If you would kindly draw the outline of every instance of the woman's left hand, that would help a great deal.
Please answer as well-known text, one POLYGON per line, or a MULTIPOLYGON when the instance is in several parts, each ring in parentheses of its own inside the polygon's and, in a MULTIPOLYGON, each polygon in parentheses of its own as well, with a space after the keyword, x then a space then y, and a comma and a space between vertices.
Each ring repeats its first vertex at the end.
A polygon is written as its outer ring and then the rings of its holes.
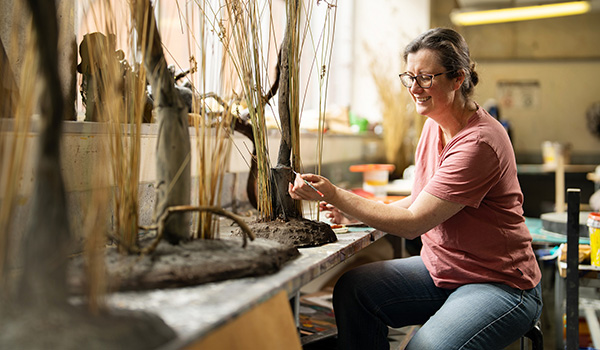
POLYGON ((325 212, 325 217, 329 219, 331 223, 336 224, 348 224, 359 223, 360 221, 344 213, 338 209, 334 206, 326 202, 319 202, 319 209, 321 212, 325 212))

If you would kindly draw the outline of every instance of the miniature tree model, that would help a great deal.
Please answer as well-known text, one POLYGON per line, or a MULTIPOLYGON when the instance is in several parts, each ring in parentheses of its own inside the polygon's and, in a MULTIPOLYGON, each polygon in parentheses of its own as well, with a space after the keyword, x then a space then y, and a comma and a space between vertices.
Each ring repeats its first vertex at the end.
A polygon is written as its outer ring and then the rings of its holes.
MULTIPOLYGON (((148 0, 130 1, 132 20, 135 28, 143 62, 151 84, 159 123, 156 166, 157 170, 156 188, 157 198, 154 223, 144 229, 157 232, 155 236, 144 234, 139 242, 129 242, 120 251, 125 254, 118 257, 115 249, 107 249, 106 267, 110 289, 133 290, 159 288, 170 288, 186 285, 192 285, 251 275, 255 276, 276 271, 284 263, 298 255, 297 249, 272 242, 256 242, 250 246, 246 246, 246 237, 254 238, 253 234, 241 218, 217 206, 204 203, 196 206, 190 205, 191 189, 191 148, 188 123, 188 118, 194 118, 194 123, 205 123, 208 130, 212 124, 208 121, 208 113, 188 115, 188 108, 183 102, 176 89, 172 73, 167 66, 152 8, 148 0), (202 233, 199 238, 191 234, 191 223, 190 212, 210 213, 228 217, 242 228, 244 243, 240 245, 238 239, 221 239, 202 233)), ((213 193, 205 186, 215 184, 206 178, 226 169, 219 162, 223 159, 219 157, 215 162, 209 163, 218 169, 199 169, 199 189, 202 194, 213 193)), ((80 274, 71 279, 71 286, 77 291, 86 287, 85 277, 80 274)), ((114 187, 138 186, 135 179, 128 177, 114 187)), ((211 152, 203 148, 207 142, 197 142, 199 158, 211 152)), ((203 230, 210 219, 209 215, 199 215, 199 227, 203 230)), ((75 259, 76 270, 83 271, 84 263, 79 259, 75 259)), ((207 139, 204 135, 197 135, 197 139, 207 139)), ((215 130, 216 135, 223 130, 215 130)), ((228 110, 222 113, 232 113, 228 110)))
MULTIPOLYGON (((156 187, 157 195, 155 211, 156 220, 164 215, 168 207, 179 205, 188 205, 190 201, 190 174, 191 151, 187 115, 187 109, 175 88, 174 77, 169 73, 162 49, 160 36, 156 26, 152 10, 149 1, 136 1, 131 4, 135 27, 138 33, 138 45, 141 47, 149 80, 152 86, 159 123, 159 131, 157 145, 157 174, 156 187)), ((173 244, 189 237, 190 228, 188 215, 184 213, 177 213, 166 219, 163 229, 165 239, 173 244)))
POLYGON ((299 170, 301 165, 300 156, 299 121, 300 109, 300 85, 299 78, 301 45, 304 41, 301 37, 301 9, 299 0, 287 0, 286 4, 287 22, 279 53, 277 75, 271 91, 265 96, 272 96, 273 90, 278 89, 279 117, 281 133, 281 139, 276 166, 272 169, 268 165, 268 153, 265 145, 266 141, 264 105, 268 100, 262 95, 259 69, 260 61, 255 56, 261 49, 256 28, 261 28, 260 21, 251 5, 247 14, 234 9, 230 10, 230 17, 237 19, 233 22, 234 34, 241 32, 238 28, 252 27, 252 36, 247 40, 241 35, 234 36, 234 43, 240 70, 239 74, 244 86, 244 97, 248 102, 256 146, 258 206, 259 220, 251 226, 257 237, 264 237, 297 246, 313 246, 331 242, 337 239, 330 226, 324 223, 302 219, 301 203, 292 199, 288 192, 288 184, 294 180, 293 169, 299 170))

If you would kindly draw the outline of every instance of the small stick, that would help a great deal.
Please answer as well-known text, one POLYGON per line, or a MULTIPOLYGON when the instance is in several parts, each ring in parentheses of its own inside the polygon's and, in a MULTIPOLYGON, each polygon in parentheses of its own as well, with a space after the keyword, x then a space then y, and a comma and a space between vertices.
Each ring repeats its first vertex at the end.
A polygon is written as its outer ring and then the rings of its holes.
MULTIPOLYGON (((322 197, 324 197, 323 193, 321 192, 316 188, 309 182, 306 180, 302 178, 303 181, 314 190, 322 197)), ((292 172, 297 175, 301 175, 295 171, 292 168, 292 172)))

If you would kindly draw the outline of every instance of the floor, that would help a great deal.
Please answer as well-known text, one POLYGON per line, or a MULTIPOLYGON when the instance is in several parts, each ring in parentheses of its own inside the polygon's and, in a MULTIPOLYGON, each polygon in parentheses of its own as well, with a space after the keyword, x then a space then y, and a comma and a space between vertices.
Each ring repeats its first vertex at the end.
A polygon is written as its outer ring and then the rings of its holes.
MULTIPOLYGON (((398 329, 390 329, 390 332, 388 338, 390 341, 390 350, 403 350, 413 334, 418 330, 418 326, 411 326, 398 329)), ((303 344, 303 350, 337 350, 336 341, 335 335, 331 335, 307 344, 303 344)))
MULTIPOLYGON (((390 341, 390 350, 403 350, 414 333, 418 330, 418 326, 411 326, 398 329, 390 329, 390 333, 388 338, 390 341)), ((303 350, 337 350, 335 335, 324 335, 324 337, 320 339, 315 339, 314 341, 303 344, 303 350)), ((503 350, 521 350, 520 341, 518 341, 503 350)), ((525 349, 530 349, 531 347, 529 340, 525 339, 525 349)), ((546 346, 545 349, 549 349, 546 346)))

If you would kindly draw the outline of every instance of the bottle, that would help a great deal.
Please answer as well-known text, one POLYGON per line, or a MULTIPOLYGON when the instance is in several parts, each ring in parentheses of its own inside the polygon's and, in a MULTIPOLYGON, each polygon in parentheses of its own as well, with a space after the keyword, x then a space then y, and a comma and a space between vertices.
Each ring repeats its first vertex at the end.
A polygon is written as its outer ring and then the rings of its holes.
POLYGON ((591 265, 596 266, 600 266, 600 213, 596 212, 589 213, 587 224, 589 231, 590 242, 591 248, 590 261, 591 259, 591 265))

